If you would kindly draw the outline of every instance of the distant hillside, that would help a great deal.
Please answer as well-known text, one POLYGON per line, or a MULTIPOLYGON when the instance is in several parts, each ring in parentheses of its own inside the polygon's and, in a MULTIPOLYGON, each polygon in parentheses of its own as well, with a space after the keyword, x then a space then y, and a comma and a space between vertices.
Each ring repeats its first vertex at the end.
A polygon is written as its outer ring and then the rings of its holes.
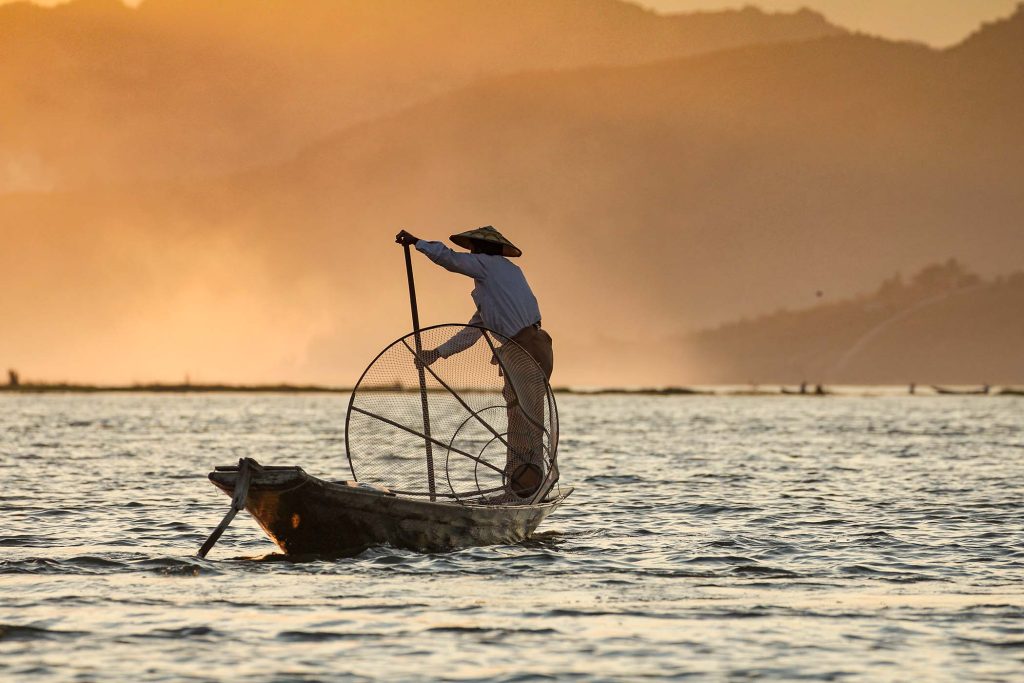
POLYGON ((966 271, 954 260, 925 268, 905 283, 899 276, 889 279, 873 294, 795 311, 785 311, 732 323, 687 337, 683 343, 689 360, 696 361, 691 381, 713 383, 797 383, 801 381, 864 384, 931 383, 970 384, 994 383, 1011 384, 1024 382, 1024 289, 1024 271, 986 281, 966 271))
MULTIPOLYGON (((578 318, 577 303, 591 301, 598 320, 645 325, 706 324, 804 301, 816 289, 852 293, 894 271, 916 267, 955 254, 987 273, 1009 271, 1023 264, 1024 225, 1024 78, 997 55, 983 67, 968 67, 956 54, 862 37, 839 37, 799 43, 753 47, 649 65, 508 76, 446 96, 391 117, 356 127, 311 148, 292 163, 236 179, 223 190, 237 197, 259 197, 252 210, 280 253, 302 263, 329 248, 365 254, 383 225, 420 226, 426 234, 443 234, 450 227, 486 222, 508 230, 526 245, 530 262, 560 284, 567 300, 557 305, 555 319, 578 318), (277 227, 300 216, 285 240, 277 227)), ((1012 23, 1024 23, 1024 11, 1012 23)))
POLYGON ((146 0, 134 11, 117 0, 74 0, 51 10, 23 3, 0 6, 0 192, 111 184, 143 178, 181 178, 221 173, 290 156, 300 147, 359 120, 371 118, 484 77, 530 69, 568 68, 591 64, 630 64, 756 43, 810 38, 839 33, 820 16, 806 11, 790 14, 765 14, 754 9, 664 17, 617 0, 482 0, 146 0))
MULTIPOLYGON (((561 384, 676 384, 691 381, 706 361, 681 356, 678 344, 656 344, 723 321, 811 303, 819 289, 832 299, 853 295, 897 271, 910 272, 954 254, 984 277, 1024 267, 1024 83, 1018 61, 1024 10, 947 51, 847 34, 799 42, 751 46, 643 65, 520 73, 494 78, 352 127, 311 145, 294 159, 219 180, 0 197, 0 223, 8 233, 0 257, 0 318, 6 325, 0 348, 25 357, 65 358, 67 373, 108 362, 112 345, 125 380, 178 377, 184 358, 204 358, 204 377, 227 381, 348 382, 380 344, 406 330, 408 315, 402 260, 390 238, 400 227, 434 238, 468 227, 492 222, 525 249, 523 261, 557 345, 556 381, 561 384), (273 371, 250 366, 256 348, 273 371), (160 376, 132 374, 135 367, 160 369, 160 376)), ((469 319, 468 283, 417 261, 417 274, 424 322, 469 319)), ((42 363, 14 359, 20 368, 42 363)))

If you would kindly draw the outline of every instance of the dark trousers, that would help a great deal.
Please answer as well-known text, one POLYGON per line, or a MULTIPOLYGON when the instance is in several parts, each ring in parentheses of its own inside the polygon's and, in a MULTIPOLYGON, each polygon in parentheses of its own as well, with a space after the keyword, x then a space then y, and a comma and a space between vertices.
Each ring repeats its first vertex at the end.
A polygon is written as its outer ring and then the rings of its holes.
POLYGON ((549 381, 553 371, 553 352, 552 339, 546 331, 538 327, 528 326, 511 338, 528 352, 542 369, 549 381))
MULTIPOLYGON (((546 387, 537 381, 519 381, 506 376, 503 393, 508 407, 508 430, 509 448, 505 470, 512 492, 521 497, 527 497, 535 492, 545 479, 544 434, 546 387)), ((550 379, 553 369, 553 356, 552 339, 548 333, 539 327, 529 326, 511 338, 528 353, 539 365, 546 378, 550 379)))

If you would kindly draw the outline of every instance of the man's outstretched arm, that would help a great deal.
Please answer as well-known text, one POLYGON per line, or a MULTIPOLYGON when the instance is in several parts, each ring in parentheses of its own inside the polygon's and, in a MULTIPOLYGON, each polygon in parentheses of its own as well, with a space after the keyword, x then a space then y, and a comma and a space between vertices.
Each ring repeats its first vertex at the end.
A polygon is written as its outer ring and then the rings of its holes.
POLYGON ((422 240, 403 230, 396 237, 396 242, 405 245, 413 246, 435 263, 450 271, 476 278, 482 278, 485 274, 476 255, 453 251, 442 243, 422 240))
POLYGON ((461 330, 446 342, 437 347, 435 351, 441 358, 447 358, 463 351, 473 346, 482 335, 482 331, 480 327, 483 323, 478 310, 472 317, 467 324, 469 326, 461 330))

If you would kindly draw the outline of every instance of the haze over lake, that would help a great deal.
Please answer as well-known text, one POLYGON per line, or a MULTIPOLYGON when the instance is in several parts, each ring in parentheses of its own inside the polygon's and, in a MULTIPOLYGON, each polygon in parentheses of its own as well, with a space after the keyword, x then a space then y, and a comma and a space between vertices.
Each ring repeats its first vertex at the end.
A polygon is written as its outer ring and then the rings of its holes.
MULTIPOLYGON (((161 381, 350 383, 377 349, 406 330, 403 264, 390 239, 401 227, 430 240, 491 223, 518 245, 560 355, 558 384, 684 384, 699 381, 753 381, 745 358, 725 359, 722 372, 705 372, 706 356, 679 340, 687 335, 786 309, 801 310, 867 295, 898 274, 905 280, 951 258, 982 279, 1007 278, 1024 269, 1024 152, 1024 10, 998 15, 942 49, 858 33, 816 12, 769 13, 754 9, 664 16, 618 0, 504 0, 382 3, 375 0, 192 3, 181 0, 146 0, 134 11, 118 3, 77 0, 54 10, 18 4, 0 6, 2 113, 0 132, 0 320, 0 362, 38 380, 101 382, 161 381)), ((923 373, 851 373, 840 379, 787 373, 785 381, 939 382, 976 357, 972 344, 937 350, 935 329, 926 325, 877 356, 887 367, 934 357, 923 373)), ((952 310, 942 317, 948 328, 976 334, 994 369, 957 381, 1018 383, 1019 357, 998 347, 1024 345, 1019 327, 977 326, 969 313, 952 310)), ((473 312, 463 281, 425 269, 419 275, 423 324, 467 321, 473 312)), ((800 330, 811 346, 854 344, 855 328, 800 330)), ((1024 303, 1018 294, 978 305, 1008 320, 1024 303)), ((767 359, 760 374, 775 375, 776 359, 767 359)))

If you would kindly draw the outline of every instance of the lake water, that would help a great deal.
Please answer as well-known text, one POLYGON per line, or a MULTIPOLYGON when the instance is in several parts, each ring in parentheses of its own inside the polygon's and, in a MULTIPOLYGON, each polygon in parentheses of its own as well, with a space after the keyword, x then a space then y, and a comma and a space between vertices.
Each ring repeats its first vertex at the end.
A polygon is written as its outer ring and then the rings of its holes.
POLYGON ((372 679, 521 680, 537 677, 588 680, 687 678, 691 680, 1021 680, 1024 668, 1024 399, 1004 397, 562 397, 561 472, 578 489, 527 544, 427 555, 378 547, 351 559, 285 563, 247 514, 240 514, 206 561, 192 556, 228 508, 228 499, 205 480, 210 468, 252 455, 265 464, 297 464, 324 478, 345 478, 343 427, 347 397, 338 395, 148 394, 44 395, 0 395, 0 679, 13 681, 354 680, 372 679))

